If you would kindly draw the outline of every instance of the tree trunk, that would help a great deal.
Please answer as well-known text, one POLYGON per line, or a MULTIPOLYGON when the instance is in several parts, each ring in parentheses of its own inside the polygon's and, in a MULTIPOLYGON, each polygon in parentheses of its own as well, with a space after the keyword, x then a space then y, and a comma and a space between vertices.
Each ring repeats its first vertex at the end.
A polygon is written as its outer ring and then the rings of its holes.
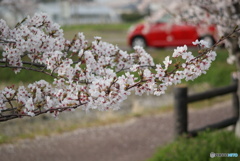
MULTIPOLYGON (((237 70, 238 70, 236 74, 236 76, 238 79, 238 92, 237 90, 238 96, 239 101, 240 99, 240 52, 238 51, 236 51, 236 60, 237 70)), ((240 138, 240 105, 239 107, 238 120, 235 127, 235 135, 240 138)))
MULTIPOLYGON (((235 127, 235 132, 236 136, 240 138, 240 111, 238 114, 238 120, 235 127)), ((237 73, 238 83, 238 93, 237 91, 238 95, 238 99, 240 100, 240 72, 239 69, 237 73)), ((240 110, 240 105, 239 107, 239 112, 240 110)))

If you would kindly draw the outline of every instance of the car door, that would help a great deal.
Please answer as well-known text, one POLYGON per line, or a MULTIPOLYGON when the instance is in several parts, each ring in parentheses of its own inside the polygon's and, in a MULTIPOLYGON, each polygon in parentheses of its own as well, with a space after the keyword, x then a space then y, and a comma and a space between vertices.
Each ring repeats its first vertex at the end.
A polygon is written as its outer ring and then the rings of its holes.
POLYGON ((146 35, 147 41, 150 47, 151 46, 159 47, 168 45, 166 40, 167 36, 167 31, 166 33, 167 27, 166 23, 156 22, 157 23, 152 23, 150 26, 148 34, 146 35))
POLYGON ((195 26, 191 25, 181 24, 174 24, 172 27, 171 33, 172 39, 171 45, 175 46, 188 45, 192 45, 192 42, 196 40, 198 37, 197 31, 195 26))

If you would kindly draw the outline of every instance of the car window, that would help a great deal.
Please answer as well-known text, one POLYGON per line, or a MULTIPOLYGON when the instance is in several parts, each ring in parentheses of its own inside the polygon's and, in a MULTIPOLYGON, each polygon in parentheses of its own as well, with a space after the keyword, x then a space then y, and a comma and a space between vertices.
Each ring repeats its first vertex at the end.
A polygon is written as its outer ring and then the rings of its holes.
POLYGON ((170 22, 173 18, 174 17, 170 14, 164 14, 157 22, 161 23, 165 23, 170 22))

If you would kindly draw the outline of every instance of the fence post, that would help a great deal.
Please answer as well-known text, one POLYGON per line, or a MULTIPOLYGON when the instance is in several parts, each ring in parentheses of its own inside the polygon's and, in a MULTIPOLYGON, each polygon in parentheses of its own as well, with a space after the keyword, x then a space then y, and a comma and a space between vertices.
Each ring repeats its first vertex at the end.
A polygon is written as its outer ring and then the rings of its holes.
POLYGON ((175 124, 174 131, 175 137, 177 137, 183 134, 188 132, 188 118, 187 105, 188 101, 187 94, 187 87, 185 86, 180 86, 175 88, 174 89, 174 114, 175 124))
MULTIPOLYGON (((234 91, 232 94, 232 104, 233 108, 234 116, 238 118, 239 116, 239 103, 238 92, 237 89, 235 93, 234 91)), ((233 77, 232 78, 232 84, 236 85, 238 89, 238 79, 233 77)))

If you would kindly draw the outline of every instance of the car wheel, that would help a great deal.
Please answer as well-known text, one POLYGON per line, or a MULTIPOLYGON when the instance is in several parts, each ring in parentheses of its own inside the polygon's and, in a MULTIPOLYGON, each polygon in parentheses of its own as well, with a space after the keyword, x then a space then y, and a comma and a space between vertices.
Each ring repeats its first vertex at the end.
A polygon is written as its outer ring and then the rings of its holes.
POLYGON ((208 42, 209 46, 210 47, 214 45, 215 43, 215 42, 212 36, 208 35, 201 37, 200 39, 205 41, 208 42))
POLYGON ((134 38, 133 37, 132 43, 132 47, 139 46, 143 47, 143 48, 147 46, 145 39, 142 37, 138 36, 134 38))

